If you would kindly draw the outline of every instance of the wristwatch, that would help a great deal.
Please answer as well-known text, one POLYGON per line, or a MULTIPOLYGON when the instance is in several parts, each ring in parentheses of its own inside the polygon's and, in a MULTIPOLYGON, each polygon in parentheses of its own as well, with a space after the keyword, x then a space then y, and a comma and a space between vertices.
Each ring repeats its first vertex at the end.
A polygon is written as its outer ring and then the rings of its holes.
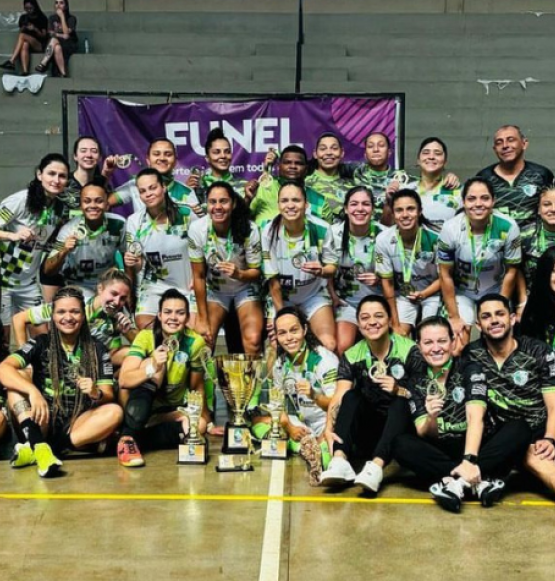
POLYGON ((465 460, 471 463, 476 465, 478 462, 478 456, 473 454, 466 454, 464 455, 463 456, 463 460, 465 460))
POLYGON ((156 369, 152 362, 150 362, 146 365, 145 369, 147 379, 152 379, 156 373, 156 369))

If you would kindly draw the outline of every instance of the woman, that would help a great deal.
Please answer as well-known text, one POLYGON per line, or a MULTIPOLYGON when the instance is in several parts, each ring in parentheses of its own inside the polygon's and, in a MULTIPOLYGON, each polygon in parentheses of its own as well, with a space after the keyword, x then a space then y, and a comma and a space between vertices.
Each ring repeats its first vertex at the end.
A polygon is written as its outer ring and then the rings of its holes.
MULTIPOLYGON (((143 330, 137 335, 122 366, 119 380, 120 386, 130 392, 124 415, 124 421, 118 446, 118 460, 123 467, 142 467, 145 463, 136 440, 141 438, 152 448, 177 448, 181 437, 188 434, 189 424, 187 417, 179 408, 186 403, 188 390, 196 390, 204 394, 203 368, 201 362, 201 355, 206 346, 204 340, 187 326, 189 314, 189 304, 185 296, 175 289, 168 289, 160 298, 158 312, 152 330, 143 330)), ((206 433, 209 413, 204 405, 203 416, 200 421, 200 433, 206 433)))
POLYGON ((197 309, 196 331, 214 348, 218 333, 226 318, 230 308, 234 304, 238 317, 243 346, 247 354, 254 355, 260 353, 263 319, 258 282, 261 274, 261 257, 260 234, 255 224, 249 220, 249 213, 244 202, 227 182, 217 180, 209 186, 207 192, 207 216, 192 224, 189 233, 189 254, 191 261, 197 309))
MULTIPOLYGON (((330 299, 326 289, 325 279, 330 279, 334 276, 337 266, 337 255, 333 245, 333 237, 327 224, 306 216, 307 206, 306 194, 303 187, 294 182, 286 182, 279 188, 278 199, 279 215, 266 225, 262 233, 262 246, 264 265, 264 275, 268 282, 270 298, 276 313, 285 306, 294 305, 298 306, 309 320, 313 332, 327 349, 333 352, 336 347, 334 318, 330 299)), ((268 319, 274 318, 270 313, 268 319)))
POLYGON ((462 193, 464 212, 445 222, 440 234, 438 245, 438 258, 442 297, 456 338, 462 347, 468 343, 470 335, 470 329, 475 320, 475 302, 484 295, 499 292, 506 297, 511 297, 515 286, 518 265, 521 261, 520 232, 514 220, 494 211, 495 196, 491 183, 482 178, 472 178, 465 183, 462 193))
POLYGON ((191 269, 189 260, 187 236, 193 214, 187 206, 177 206, 171 201, 161 174, 153 168, 145 168, 137 175, 136 182, 140 196, 145 208, 128 218, 126 238, 128 249, 123 256, 127 274, 133 278, 139 277, 139 288, 136 309, 136 319, 139 330, 152 325, 158 311, 158 303, 163 293, 170 288, 178 288, 187 295, 191 287, 191 269))
POLYGON ((364 186, 356 186, 347 192, 344 203, 345 218, 343 222, 332 226, 334 244, 339 256, 339 265, 333 282, 329 284, 330 294, 334 304, 337 329, 337 351, 340 356, 354 344, 358 330, 356 322, 356 309, 361 299, 370 294, 382 294, 381 282, 375 272, 375 252, 376 238, 383 228, 372 219, 374 207, 372 193, 364 186))
MULTIPOLYGON (((303 314, 296 307, 286 307, 277 312, 274 322, 278 351, 278 357, 273 367, 272 373, 274 386, 283 390, 286 400, 286 409, 281 418, 281 424, 287 433, 292 450, 300 453, 307 463, 309 472, 309 482, 311 486, 318 486, 322 467, 326 468, 330 458, 327 444, 324 439, 324 431, 326 423, 326 411, 335 389, 339 361, 335 355, 323 347, 312 333, 303 314)), ((254 431, 260 436, 265 435, 254 426, 254 431)), ((270 426, 266 424, 265 433, 269 432, 270 426)))
POLYGON ((534 280, 538 261, 548 248, 555 246, 555 188, 551 188, 541 192, 539 196, 539 202, 538 211, 539 219, 536 224, 532 224, 523 228, 521 233, 522 243, 522 258, 525 281, 525 285, 520 285, 519 292, 519 302, 517 306, 524 307, 523 302, 526 303, 526 296, 529 291, 534 280))
POLYGON ((423 480, 429 483, 436 482, 430 489, 435 499, 447 510, 459 512, 465 492, 473 481, 476 496, 484 507, 489 507, 500 498, 505 485, 503 480, 509 473, 514 463, 525 454, 531 435, 531 430, 524 421, 510 422, 495 429, 485 414, 485 408, 473 401, 473 396, 486 391, 481 365, 469 359, 454 357, 456 342, 448 321, 442 317, 431 317, 423 320, 418 326, 416 333, 419 347, 427 366, 425 373, 410 379, 411 412, 417 434, 402 434, 394 440, 394 456, 401 465, 412 470, 423 480), (472 436, 476 423, 481 434, 483 445, 474 441, 472 436), (467 454, 472 448, 473 454, 467 454))
POLYGON ((79 287, 87 300, 95 294, 98 277, 107 269, 116 265, 116 252, 125 253, 125 220, 116 214, 106 214, 108 194, 104 187, 104 180, 100 178, 84 186, 81 191, 80 200, 81 217, 73 218, 59 230, 53 247, 44 264, 44 273, 50 277, 61 274, 65 283, 79 287))
POLYGON ((4 337, 8 338, 11 319, 18 312, 41 303, 42 297, 38 276, 43 252, 49 250, 49 242, 52 235, 65 219, 64 205, 56 198, 64 191, 67 184, 69 172, 68 162, 59 154, 53 153, 44 157, 37 168, 35 177, 26 191, 22 191, 7 197, 0 204, 0 269, 2 302, 1 319, 4 326, 4 337))
POLYGON ((367 186, 373 193, 375 204, 375 219, 388 226, 394 222, 388 204, 389 196, 394 192, 408 183, 410 177, 402 170, 395 170, 389 167, 389 160, 392 154, 390 138, 384 133, 380 132, 372 132, 365 138, 365 162, 354 170, 353 180, 354 184, 367 186))
POLYGON ((8 392, 10 408, 25 438, 25 443, 16 445, 12 466, 18 468, 36 463, 40 477, 51 477, 58 473, 62 465, 57 456, 69 449, 79 449, 85 446, 102 441, 114 432, 122 421, 122 409, 113 402, 113 375, 109 355, 102 345, 92 338, 86 318, 84 300, 79 290, 72 287, 65 287, 56 293, 52 306, 52 318, 49 332, 30 341, 0 364, 0 373, 4 385, 8 392), (20 372, 32 364, 33 376, 32 382, 25 373, 20 372))
POLYGON ((430 137, 423 140, 419 148, 417 162, 420 169, 420 178, 408 184, 407 188, 413 189, 418 192, 422 202, 422 211, 424 216, 429 222, 432 229, 439 233, 444 222, 449 219, 453 218, 462 205, 460 194, 458 178, 452 174, 445 175, 445 168, 447 164, 447 146, 442 140, 436 137, 430 137), (456 188, 452 188, 452 184, 457 184, 456 188))
POLYGON ((345 167, 342 163, 344 152, 342 144, 338 136, 330 132, 322 134, 318 139, 313 154, 317 167, 314 172, 305 179, 305 185, 320 193, 326 200, 334 215, 334 221, 341 220, 341 214, 343 210, 345 196, 348 190, 353 186, 353 182, 345 176, 345 167))
POLYGON ((421 200, 417 193, 408 189, 403 189, 391 194, 391 204, 395 225, 378 236, 376 244, 376 256, 377 272, 382 281, 384 295, 390 306, 392 314, 392 325, 395 332, 408 337, 419 316, 423 318, 437 314, 440 306, 440 285, 435 261, 438 235, 428 228, 428 222, 423 218, 421 200))
MULTIPOLYGON (((130 278, 123 272, 115 268, 110 268, 99 277, 95 295, 85 302, 85 313, 92 337, 101 343, 110 354, 113 365, 119 367, 127 353, 129 348, 124 345, 123 336, 128 342, 132 342, 137 333, 130 316, 126 314, 124 309, 129 306, 129 302, 132 295, 133 284, 130 278)), ((52 304, 43 304, 18 313, 13 319, 13 330, 16 343, 20 348, 27 340, 26 328, 28 324, 35 325, 42 325, 50 321, 52 313, 52 304)))
POLYGON ((16 44, 10 58, 1 64, 0 68, 9 71, 16 71, 15 63, 19 59, 21 63, 22 75, 28 75, 29 71, 30 53, 40 53, 44 51, 48 40, 47 30, 48 26, 48 20, 46 16, 42 11, 37 0, 24 0, 23 4, 24 14, 21 15, 18 23, 19 33, 16 44))
POLYGON ((555 246, 551 246, 542 254, 537 262, 534 277, 530 289, 530 293, 522 316, 520 330, 523 335, 529 336, 546 342, 550 345, 555 347, 555 246))
POLYGON ((231 144, 221 128, 217 127, 209 132, 204 146, 205 152, 205 159, 209 167, 207 172, 200 172, 190 173, 186 183, 189 187, 193 188, 201 204, 206 206, 206 195, 208 187, 216 181, 224 181, 228 183, 238 192, 242 192, 246 182, 236 178, 230 173, 230 169, 232 160, 232 151, 231 144))
POLYGON ((406 386, 411 377, 423 371, 424 363, 414 341, 391 332, 391 313, 389 304, 383 297, 370 295, 362 299, 357 309, 357 322, 363 339, 345 352, 340 361, 336 389, 328 408, 326 436, 333 457, 326 471, 322 473, 321 484, 326 487, 343 486, 347 484, 358 484, 368 491, 378 493, 383 477, 383 468, 391 461, 391 447, 394 437, 410 428, 410 417, 407 402, 411 395, 406 386), (357 476, 350 463, 355 457, 367 461, 357 476))
POLYGON ((78 38, 76 33, 77 21, 76 17, 70 13, 69 0, 55 0, 55 13, 48 18, 48 34, 50 38, 43 58, 39 64, 34 69, 41 74, 45 72, 50 61, 53 57, 55 62, 54 72, 54 76, 67 77, 67 66, 70 56, 76 52, 78 48, 78 38))

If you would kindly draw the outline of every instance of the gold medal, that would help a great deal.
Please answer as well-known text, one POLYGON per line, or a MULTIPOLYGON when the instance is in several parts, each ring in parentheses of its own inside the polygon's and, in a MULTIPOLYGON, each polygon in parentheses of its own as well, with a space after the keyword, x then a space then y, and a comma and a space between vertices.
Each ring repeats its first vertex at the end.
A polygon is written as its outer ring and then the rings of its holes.
POLYGON ((174 336, 170 336, 165 339, 163 343, 164 346, 167 347, 168 351, 172 353, 175 353, 179 348, 180 343, 178 338, 174 336))
POLYGON ((141 256, 143 252, 143 248, 141 243, 138 241, 134 241, 129 244, 128 249, 127 249, 129 253, 136 257, 137 257, 141 256))
POLYGON ((88 231, 87 232, 87 228, 84 223, 79 223, 81 224, 78 224, 73 232, 73 236, 79 241, 86 239, 88 231))
POLYGON ((429 379, 426 383, 426 392, 427 396, 432 397, 437 397, 441 399, 445 399, 446 392, 445 385, 441 383, 435 379, 429 379))
POLYGON ((387 375, 387 366, 385 362, 378 360, 372 365, 368 371, 368 375, 371 380, 377 383, 379 379, 387 375))

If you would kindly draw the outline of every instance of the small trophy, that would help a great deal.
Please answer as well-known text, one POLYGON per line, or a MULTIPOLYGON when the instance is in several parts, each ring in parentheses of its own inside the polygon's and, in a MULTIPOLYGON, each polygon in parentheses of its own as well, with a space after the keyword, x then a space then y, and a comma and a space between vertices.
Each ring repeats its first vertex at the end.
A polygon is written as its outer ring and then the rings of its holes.
POLYGON ((261 441, 261 457, 268 459, 287 459, 287 438, 283 432, 280 425, 280 418, 284 408, 284 401, 285 395, 283 390, 278 387, 272 387, 268 390, 269 396, 269 403, 260 407, 271 414, 271 429, 267 438, 261 441))
POLYGON ((233 415, 232 422, 226 422, 222 452, 232 454, 248 454, 252 447, 250 432, 244 417, 245 411, 255 389, 260 376, 262 361, 260 357, 238 354, 240 355, 223 355, 216 357, 217 372, 219 385, 233 415))
POLYGON ((189 434, 186 436, 184 444, 180 444, 178 450, 178 464, 206 464, 208 460, 208 446, 207 442, 201 435, 199 429, 199 423, 203 406, 203 397, 202 393, 195 391, 189 391, 187 408, 179 408, 189 417, 189 434))

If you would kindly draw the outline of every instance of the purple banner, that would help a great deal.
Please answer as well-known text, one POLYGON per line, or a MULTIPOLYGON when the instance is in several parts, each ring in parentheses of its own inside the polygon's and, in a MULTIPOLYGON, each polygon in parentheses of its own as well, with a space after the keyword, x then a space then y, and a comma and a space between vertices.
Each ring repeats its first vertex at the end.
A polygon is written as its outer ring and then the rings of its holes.
MULTIPOLYGON (((273 99, 220 102, 188 102, 159 105, 140 105, 105 97, 79 97, 78 102, 79 135, 94 135, 101 144, 104 154, 133 154, 144 164, 148 143, 157 137, 167 137, 176 145, 178 161, 174 173, 178 181, 185 181, 192 166, 207 167, 204 155, 204 143, 211 128, 220 126, 232 144, 233 152, 232 173, 240 177, 250 178, 261 174, 264 156, 270 147, 280 150, 293 143, 303 146, 310 158, 317 139, 322 133, 330 131, 342 138, 346 161, 358 162, 364 159, 364 138, 370 131, 380 131, 388 135, 393 146, 392 165, 396 164, 398 107, 395 97, 386 98, 337 96, 305 99, 273 99)), ((141 168, 135 161, 126 170, 117 170, 113 180, 116 186, 126 181, 141 168)))

